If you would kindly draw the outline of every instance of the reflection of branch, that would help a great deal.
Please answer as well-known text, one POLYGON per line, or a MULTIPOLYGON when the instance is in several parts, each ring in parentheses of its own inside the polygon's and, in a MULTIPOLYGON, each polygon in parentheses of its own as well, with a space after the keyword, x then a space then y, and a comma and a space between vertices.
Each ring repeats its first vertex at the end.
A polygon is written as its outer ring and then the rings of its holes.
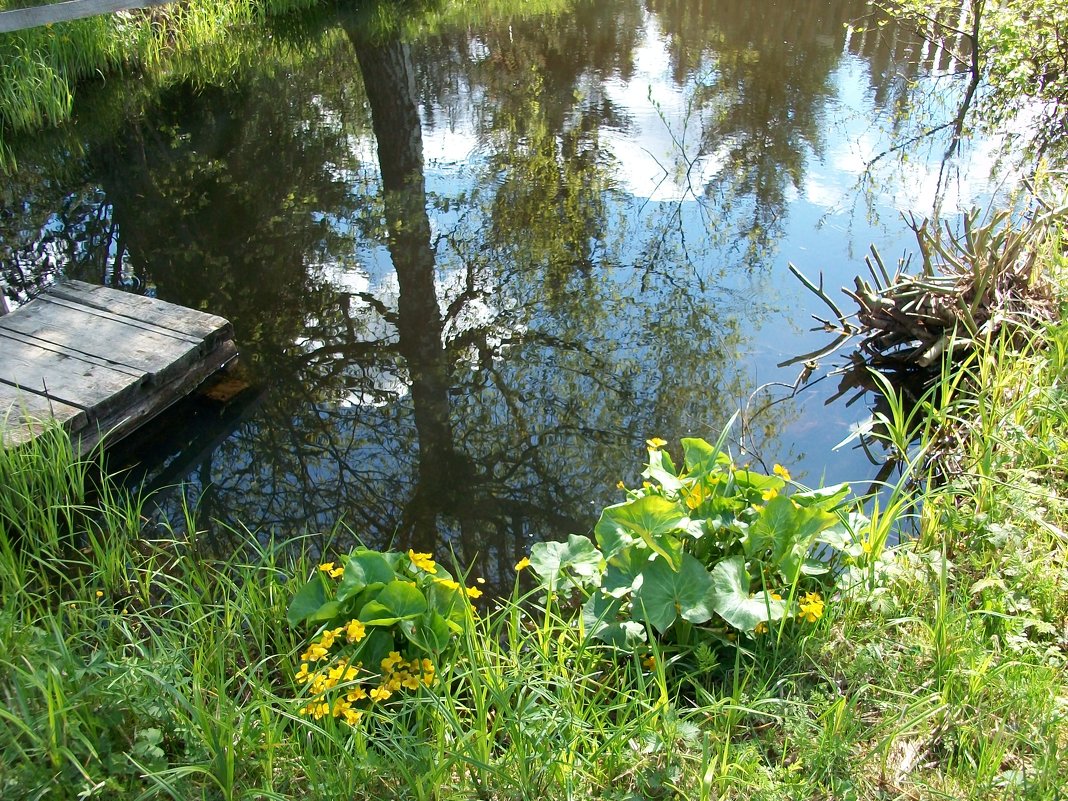
POLYGON ((886 156, 903 149, 927 137, 937 133, 945 129, 956 125, 956 120, 952 120, 940 125, 926 129, 920 133, 889 148, 883 151, 867 162, 865 164, 865 168, 869 169, 886 156))

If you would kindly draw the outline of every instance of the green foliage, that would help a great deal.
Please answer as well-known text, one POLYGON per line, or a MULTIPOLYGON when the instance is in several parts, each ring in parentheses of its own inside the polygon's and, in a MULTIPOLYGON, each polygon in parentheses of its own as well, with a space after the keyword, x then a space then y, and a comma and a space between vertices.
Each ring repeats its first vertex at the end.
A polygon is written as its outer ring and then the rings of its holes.
POLYGON ((433 685, 438 664, 455 656, 455 638, 471 626, 472 614, 469 598, 481 595, 477 587, 465 588, 425 553, 386 553, 360 548, 340 557, 340 565, 330 562, 320 565, 314 576, 295 593, 287 611, 288 622, 295 627, 308 622, 316 626, 317 633, 302 656, 297 682, 308 685, 310 700, 299 709, 317 720, 331 715, 355 726, 361 721, 365 710, 404 690, 415 690, 433 685), (375 685, 369 692, 363 687, 375 685))
POLYGON ((627 501, 605 508, 593 531, 599 551, 588 539, 571 535, 567 544, 547 543, 533 546, 530 565, 549 592, 580 588, 589 592, 584 614, 592 636, 626 649, 638 645, 645 632, 633 623, 647 624, 668 642, 688 642, 692 636, 723 640, 728 631, 752 636, 769 630, 769 625, 797 616, 813 620, 821 616, 825 581, 839 560, 838 551, 844 544, 846 486, 790 492, 789 472, 777 465, 770 476, 735 466, 720 448, 700 439, 683 439, 684 467, 679 471, 659 440, 650 440, 644 486, 627 492, 627 501))

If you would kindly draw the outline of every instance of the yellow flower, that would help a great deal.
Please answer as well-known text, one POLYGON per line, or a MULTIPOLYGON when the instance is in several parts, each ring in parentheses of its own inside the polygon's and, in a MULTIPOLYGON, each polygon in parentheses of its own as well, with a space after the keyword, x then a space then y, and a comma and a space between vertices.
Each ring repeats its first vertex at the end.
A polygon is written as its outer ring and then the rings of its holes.
POLYGON ((315 662, 327 656, 329 649, 318 643, 312 643, 306 651, 300 657, 302 661, 315 662))
POLYGON ((460 584, 454 580, 448 579, 443 579, 439 578, 434 580, 435 582, 444 586, 449 589, 458 590, 460 589, 460 584))
POLYGON ((782 596, 778 593, 773 591, 770 594, 771 599, 776 600, 782 600, 782 596))
POLYGON ((800 610, 798 616, 799 618, 811 623, 822 617, 824 606, 824 602, 819 593, 810 593, 805 594, 801 599, 799 605, 800 610))
POLYGON ((466 587, 466 593, 469 598, 475 599, 479 598, 483 594, 481 590, 476 587, 466 587))
POLYGON ((861 543, 864 554, 872 554, 872 545, 869 539, 865 538, 861 543))
POLYGON ((792 480, 789 471, 780 464, 776 463, 773 467, 773 473, 786 481, 792 480))
POLYGON ((755 626, 754 630, 754 634, 760 635, 768 632, 768 626, 766 622, 761 621, 755 626))
POLYGON ((419 680, 419 676, 417 675, 408 674, 401 683, 406 688, 413 691, 418 689, 420 685, 419 680))
POLYGON ((384 687, 380 686, 372 689, 369 696, 373 703, 382 700, 386 700, 391 697, 392 692, 384 687))
POLYGON ((694 510, 698 508, 712 493, 701 482, 692 486, 685 494, 685 503, 689 509, 694 510))
POLYGON ((295 677, 296 681, 299 683, 305 683, 310 680, 311 674, 309 672, 307 662, 302 662, 299 670, 295 677))
POLYGON ((355 619, 349 622, 345 628, 346 637, 349 643, 355 643, 361 641, 366 635, 366 629, 363 623, 355 619))
POLYGON ((531 563, 528 557, 524 556, 515 564, 514 568, 516 572, 519 572, 526 568, 530 566, 531 563))
POLYGON ((318 720, 330 713, 330 704, 319 701, 315 701, 303 707, 298 711, 303 715, 309 715, 318 720))
POLYGON ((320 565, 319 570, 326 573, 333 578, 339 578, 343 576, 344 570, 344 566, 335 566, 334 562, 328 562, 320 565))
POLYGON ((95 594, 96 598, 102 598, 104 594, 102 590, 97 590, 95 594))
POLYGON ((762 493, 762 499, 766 502, 770 501, 778 495, 778 490, 774 488, 770 488, 762 493))
POLYGON ((404 661, 398 651, 391 651, 387 657, 382 659, 380 663, 381 668, 384 673, 391 673, 397 665, 404 661))
POLYGON ((361 687, 358 686, 351 689, 346 695, 346 697, 349 701, 354 703, 367 698, 368 696, 367 692, 361 687))
POLYGON ((333 630, 327 629, 321 634, 319 643, 323 648, 328 649, 332 646, 337 636, 344 629, 337 629, 333 630))
POLYGON ((414 567, 424 570, 428 573, 433 574, 437 572, 435 562, 431 557, 432 553, 419 553, 409 548, 408 555, 414 567))
POLYGON ((619 482, 618 480, 616 487, 621 490, 626 490, 626 486, 622 480, 620 480, 619 482))
POLYGON ((363 712, 359 710, 355 710, 348 708, 343 711, 343 715, 346 723, 354 726, 360 723, 363 715, 363 712))
POLYGON ((658 437, 654 437, 646 441, 648 447, 653 450, 658 450, 667 444, 666 441, 658 437))
POLYGON ((651 671, 655 669, 656 665, 656 660, 654 655, 650 655, 642 659, 642 663, 646 670, 651 671))

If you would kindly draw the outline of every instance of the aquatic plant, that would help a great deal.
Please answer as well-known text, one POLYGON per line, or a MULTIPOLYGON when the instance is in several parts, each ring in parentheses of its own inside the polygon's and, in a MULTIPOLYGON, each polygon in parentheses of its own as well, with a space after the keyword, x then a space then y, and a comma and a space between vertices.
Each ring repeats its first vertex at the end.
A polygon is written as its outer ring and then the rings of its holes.
POLYGON ((586 537, 572 535, 565 543, 537 543, 531 549, 530 566, 547 592, 559 594, 577 588, 587 596, 583 608, 584 623, 592 637, 624 650, 641 649, 652 631, 662 644, 736 647, 739 634, 750 639, 775 629, 780 638, 791 621, 812 623, 823 615, 824 595, 832 586, 841 551, 852 543, 846 484, 811 491, 793 485, 788 469, 776 464, 769 475, 734 463, 721 447, 699 439, 682 439, 684 466, 677 470, 661 439, 650 440, 643 486, 626 490, 627 500, 604 509, 594 531, 597 547, 586 537))

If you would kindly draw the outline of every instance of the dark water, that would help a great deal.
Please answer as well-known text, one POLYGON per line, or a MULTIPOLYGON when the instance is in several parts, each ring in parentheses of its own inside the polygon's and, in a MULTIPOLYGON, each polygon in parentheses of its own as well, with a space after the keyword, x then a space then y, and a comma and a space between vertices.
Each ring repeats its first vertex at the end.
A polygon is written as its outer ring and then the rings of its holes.
POLYGON ((891 30, 862 33, 867 7, 861 2, 593 0, 565 3, 548 12, 407 23, 401 35, 384 35, 367 18, 333 10, 244 40, 226 77, 186 75, 150 93, 118 78, 80 94, 73 124, 19 143, 20 169, 6 184, 0 216, 5 276, 24 290, 58 273, 124 288, 226 316, 234 323, 249 389, 228 406, 204 398, 187 403, 127 448, 148 486, 184 485, 157 498, 165 514, 177 516, 181 494, 198 505, 200 523, 225 544, 228 527, 284 537, 346 525, 366 542, 479 556, 481 573, 503 582, 532 540, 588 531, 601 506, 619 500, 616 481, 638 482, 646 437, 715 436, 736 409, 747 411, 731 440, 740 460, 784 463, 803 481, 866 480, 876 471, 859 449, 832 450, 869 411, 868 402, 823 404, 836 390, 829 379, 782 403, 800 370, 774 366, 825 341, 808 316, 826 311, 787 273, 787 260, 836 289, 860 270, 869 241, 893 261, 911 241, 898 210, 951 215, 993 192, 987 179, 996 143, 980 142, 949 159, 946 139, 927 138, 878 158, 926 120, 953 113, 960 86, 945 55, 891 30))

